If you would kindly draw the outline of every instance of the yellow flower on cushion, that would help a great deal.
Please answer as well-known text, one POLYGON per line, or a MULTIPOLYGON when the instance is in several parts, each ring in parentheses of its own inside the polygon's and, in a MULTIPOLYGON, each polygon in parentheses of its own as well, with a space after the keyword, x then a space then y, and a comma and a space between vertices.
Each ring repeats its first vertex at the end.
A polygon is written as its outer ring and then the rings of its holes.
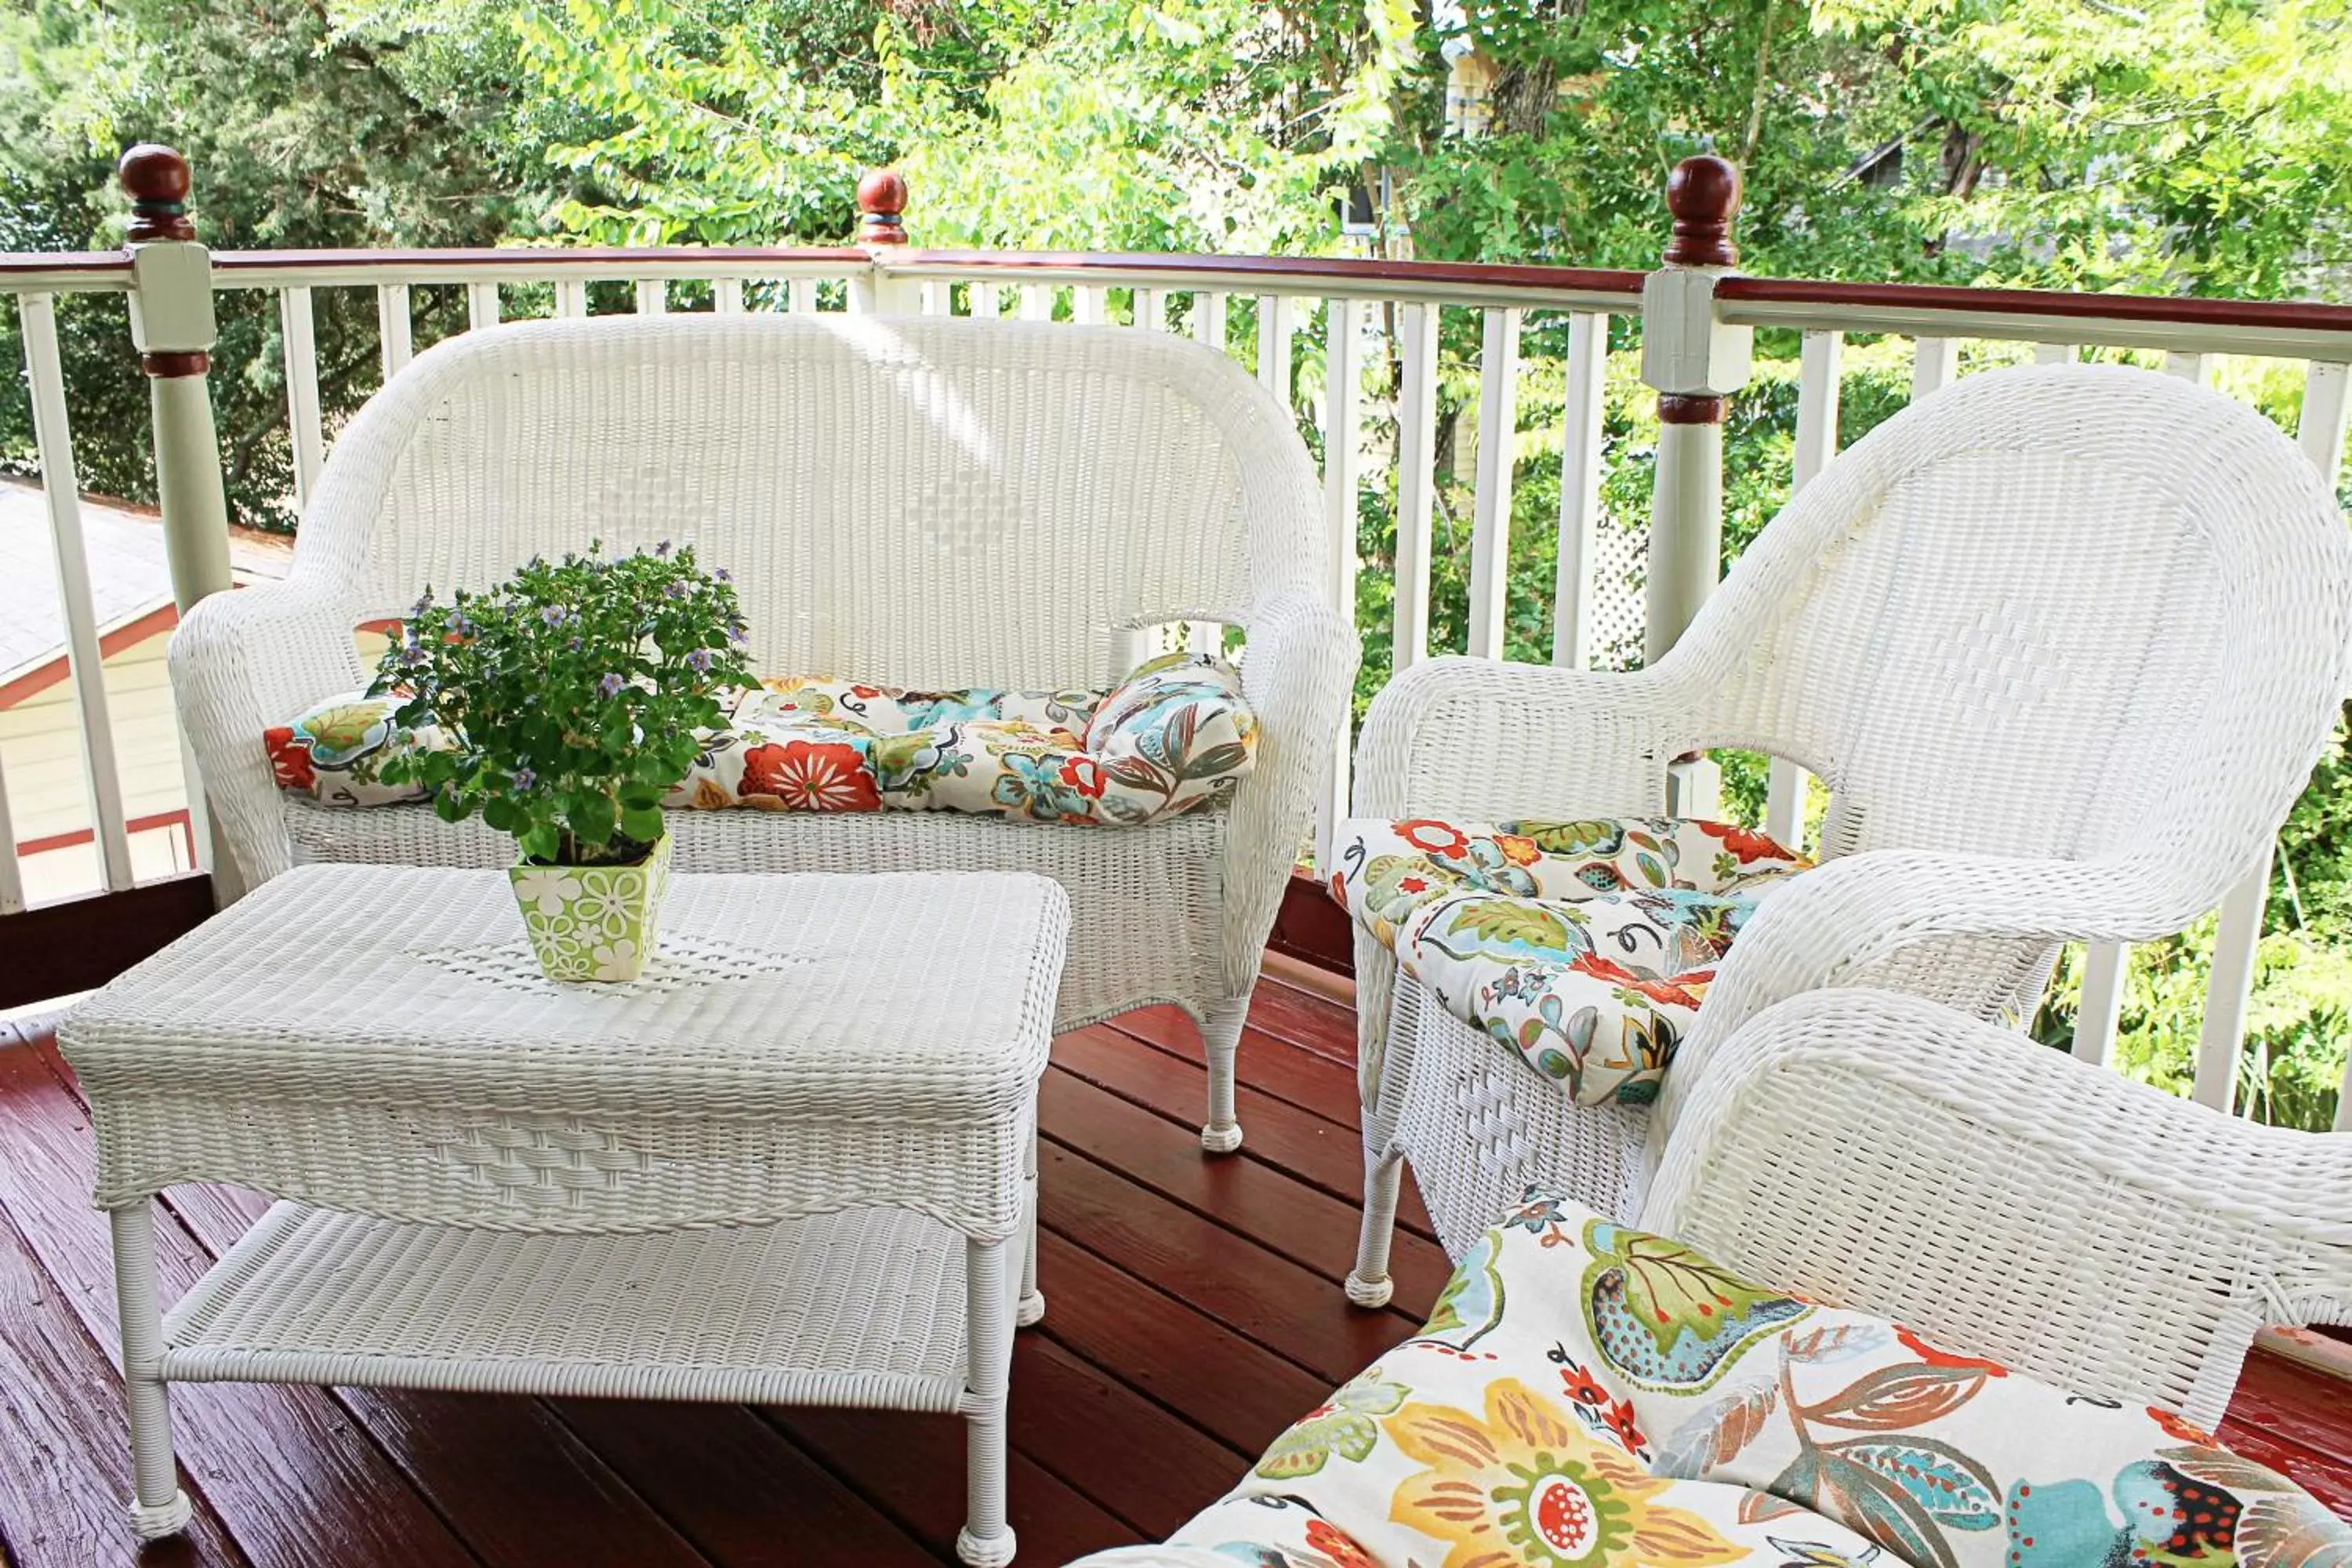
POLYGON ((1442 1568, 1590 1568, 1635 1564, 1696 1568, 1736 1562, 1748 1553, 1696 1513, 1651 1501, 1674 1482, 1647 1473, 1628 1453, 1591 1436, 1555 1404, 1517 1380, 1501 1379, 1486 1387, 1484 1415, 1436 1405, 1409 1405, 1383 1424, 1405 1456, 1429 1468, 1401 1484, 1391 1504, 1393 1521, 1452 1545, 1442 1568))

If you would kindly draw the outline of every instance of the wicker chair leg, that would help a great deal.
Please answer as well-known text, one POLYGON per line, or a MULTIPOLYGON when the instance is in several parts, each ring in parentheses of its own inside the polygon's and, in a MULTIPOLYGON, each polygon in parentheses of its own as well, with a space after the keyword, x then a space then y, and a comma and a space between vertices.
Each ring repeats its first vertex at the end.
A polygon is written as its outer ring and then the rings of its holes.
POLYGON ((1390 1257, 1402 1170, 1402 1156, 1393 1152, 1379 1152, 1368 1147, 1365 1155, 1365 1201, 1356 1264, 1345 1281, 1345 1292, 1351 1304, 1369 1309, 1381 1308, 1390 1302, 1394 1286, 1389 1273, 1390 1257))
POLYGON ((132 1452, 133 1498, 129 1510, 133 1532, 143 1541, 178 1534, 193 1515, 191 1502, 178 1485, 166 1384, 155 1373, 163 1346, 152 1204, 145 1199, 110 1212, 119 1305, 126 1397, 132 1452))
POLYGON ((1020 1292, 1014 1318, 1016 1327, 1028 1328, 1042 1321, 1045 1312, 1046 1301, 1037 1283, 1036 1227, 1038 1185, 1035 1123, 1033 1118, 1024 1172, 1024 1208, 1020 1292))
POLYGON ((1204 1009, 1200 1026, 1209 1073, 1209 1117, 1202 1134, 1202 1146, 1211 1153, 1229 1153, 1242 1146, 1243 1133, 1235 1110, 1235 1060, 1238 1044, 1247 1016, 1247 997, 1211 1005, 1204 1009))
POLYGON ((1006 1517, 1006 1416, 1012 1341, 1013 1304, 1005 1240, 967 1239, 967 1390, 963 1405, 967 1421, 967 1519, 955 1542, 958 1558, 971 1568, 1003 1568, 1014 1556, 1017 1542, 1006 1517))

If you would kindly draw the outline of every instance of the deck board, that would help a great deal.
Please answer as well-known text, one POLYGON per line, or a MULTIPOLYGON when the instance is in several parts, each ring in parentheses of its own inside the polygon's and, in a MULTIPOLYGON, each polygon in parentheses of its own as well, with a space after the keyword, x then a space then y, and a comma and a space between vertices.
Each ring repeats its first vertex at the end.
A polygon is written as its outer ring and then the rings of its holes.
MULTIPOLYGON (((1051 1565, 1096 1548, 1161 1534, 1231 1484, 1254 1454, 1336 1382, 1411 1331, 1444 1273, 1416 1199, 1397 1245, 1398 1305, 1379 1313, 1349 1309, 1336 1285, 1350 1259, 1361 1169, 1355 1131, 1352 1016, 1324 997, 1266 983, 1240 1050, 1245 1147, 1234 1159, 1204 1159, 1196 1140, 1205 1074, 1197 1034, 1171 1009, 1155 1009, 1063 1037, 1042 1094, 1040 1279, 1050 1301, 1046 1323, 1015 1342, 1009 1500, 1024 1564, 1051 1565)), ((142 1565, 350 1565, 630 1563, 900 1568, 948 1561, 961 1512, 961 1430, 951 1417, 204 1384, 174 1393, 181 1446, 199 1509, 189 1536, 140 1556, 142 1565)), ((104 1224, 89 1207, 87 1114, 48 1039, 16 1039, 0 1025, 0 1450, 36 1455, 35 1463, 0 1465, 0 1561, 27 1568, 131 1560, 119 1502, 127 1470, 104 1224)), ((2257 1352, 2223 1433, 2252 1457, 2282 1468, 2352 1517, 2352 1390, 2257 1352)), ((231 1188, 177 1189, 159 1227, 169 1291, 184 1288, 265 1201, 231 1188)))

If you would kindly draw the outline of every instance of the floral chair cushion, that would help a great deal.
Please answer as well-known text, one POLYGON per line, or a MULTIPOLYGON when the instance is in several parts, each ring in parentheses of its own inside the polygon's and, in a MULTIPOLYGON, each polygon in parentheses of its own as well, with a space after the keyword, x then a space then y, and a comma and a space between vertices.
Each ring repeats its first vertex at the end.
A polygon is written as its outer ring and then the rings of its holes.
POLYGON ((1726 823, 1669 818, 1455 825, 1422 817, 1399 821, 1351 819, 1338 833, 1331 892, 1445 1008, 1519 1054, 1581 1104, 1649 1102, 1734 937, 1766 894, 1811 862, 1761 834, 1726 823))
POLYGON ((1239 674, 1220 660, 1174 654, 1147 664, 1112 692, 1029 692, 986 689, 919 692, 827 678, 772 679, 737 702, 730 730, 711 737, 686 780, 663 803, 671 808, 716 809, 743 805, 782 810, 944 810, 1070 824, 1141 825, 1223 800, 1253 765, 1256 726, 1239 693, 1239 674))
POLYGON ((287 724, 264 730, 263 743, 278 786, 328 805, 362 806, 415 802, 425 797, 421 785, 379 782, 378 770, 394 756, 447 748, 448 742, 436 726, 400 727, 393 720, 406 697, 399 695, 372 696, 357 691, 331 697, 304 710, 287 724))
MULTIPOLYGON (((2169 1412, 2067 1394, 1985 1359, 1944 1349, 1892 1321, 1822 1306, 1738 1279, 1682 1244, 1627 1228, 1560 1199, 1530 1192, 1527 1205, 1472 1248, 1423 1332, 1381 1358, 1282 1435, 1234 1491, 1182 1527, 1170 1543, 1257 1568, 1576 1568, 1591 1565, 1744 1564, 1755 1568, 2115 1568, 2142 1563, 2273 1568, 2352 1561, 2352 1530, 2287 1479, 2232 1454, 2169 1412)), ((1100 1554, 1089 1565, 1152 1562, 1147 1547, 1100 1554)))

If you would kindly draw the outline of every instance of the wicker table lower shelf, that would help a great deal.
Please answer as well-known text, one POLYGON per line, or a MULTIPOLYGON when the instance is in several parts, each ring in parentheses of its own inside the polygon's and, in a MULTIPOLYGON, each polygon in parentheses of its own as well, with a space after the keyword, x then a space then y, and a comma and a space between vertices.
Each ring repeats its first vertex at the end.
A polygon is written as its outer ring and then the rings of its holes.
POLYGON ((398 1224, 282 1202, 272 1207, 165 1318, 160 1372, 165 1382, 229 1381, 413 1387, 452 1391, 835 1405, 964 1414, 965 1239, 929 1219, 899 1211, 858 1211, 756 1228, 677 1231, 646 1235, 561 1237, 398 1224))

